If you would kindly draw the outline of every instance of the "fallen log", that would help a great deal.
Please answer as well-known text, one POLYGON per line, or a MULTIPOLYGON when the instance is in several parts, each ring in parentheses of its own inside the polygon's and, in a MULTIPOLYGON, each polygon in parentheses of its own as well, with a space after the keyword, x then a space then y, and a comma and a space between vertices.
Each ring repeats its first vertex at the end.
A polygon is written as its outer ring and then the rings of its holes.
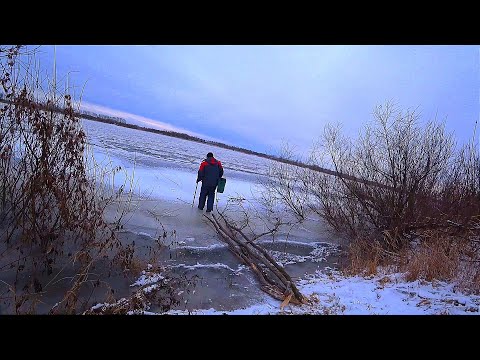
POLYGON ((221 222, 213 213, 211 217, 204 214, 206 219, 210 222, 220 236, 223 242, 227 244, 230 251, 246 265, 250 267, 257 277, 260 283, 261 290, 278 300, 282 301, 282 309, 289 303, 298 305, 307 303, 306 297, 302 295, 289 275, 282 266, 277 263, 267 251, 246 236, 244 232, 237 226, 229 221, 221 214, 221 222))

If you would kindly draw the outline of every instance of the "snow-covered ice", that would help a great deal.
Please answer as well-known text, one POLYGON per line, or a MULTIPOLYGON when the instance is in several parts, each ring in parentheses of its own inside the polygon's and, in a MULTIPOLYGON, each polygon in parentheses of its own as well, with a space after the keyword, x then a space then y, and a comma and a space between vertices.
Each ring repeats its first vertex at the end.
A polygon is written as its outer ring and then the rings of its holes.
MULTIPOLYGON (((120 166, 122 170, 115 175, 115 183, 118 187, 127 180, 126 189, 132 188, 136 193, 154 198, 177 202, 191 203, 195 192, 198 167, 208 152, 212 151, 217 159, 221 161, 225 171, 224 176, 228 181, 223 194, 217 194, 218 205, 225 205, 228 197, 241 197, 250 199, 255 191, 257 182, 266 172, 271 161, 267 159, 209 145, 142 131, 86 120, 82 120, 90 143, 93 147, 94 155, 97 162, 113 167, 120 166), (133 178, 133 185, 128 181, 133 178)), ((199 185, 196 196, 198 200, 200 186, 199 185)))

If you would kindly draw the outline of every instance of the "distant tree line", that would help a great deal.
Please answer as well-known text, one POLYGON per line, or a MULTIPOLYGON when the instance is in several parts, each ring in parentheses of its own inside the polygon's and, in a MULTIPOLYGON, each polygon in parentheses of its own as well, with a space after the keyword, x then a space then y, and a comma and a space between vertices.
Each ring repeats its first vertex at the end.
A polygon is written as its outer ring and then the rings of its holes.
POLYGON ((126 120, 120 117, 109 116, 107 115, 103 115, 88 111, 83 111, 78 114, 82 117, 89 116, 96 118, 102 119, 116 123, 126 124, 126 120))
MULTIPOLYGON (((83 118, 91 120, 109 123, 117 125, 121 125, 126 124, 126 120, 122 118, 94 113, 89 111, 82 111, 76 112, 75 110, 74 115, 77 117, 83 118)), ((42 110, 48 110, 52 111, 56 113, 64 114, 67 110, 61 107, 50 103, 46 104, 40 102, 36 102, 36 106, 42 110)), ((5 98, 3 94, 0 94, 0 103, 11 104, 11 102, 5 98)))
MULTIPOLYGON (((341 174, 335 171, 331 170, 311 164, 307 164, 300 161, 263 153, 219 142, 206 140, 202 139, 198 137, 179 132, 155 129, 149 128, 127 123, 125 119, 119 117, 115 117, 93 113, 88 111, 82 111, 78 112, 75 112, 75 116, 85 119, 119 126, 163 135, 187 140, 210 145, 235 151, 268 159, 313 170, 322 172, 327 174, 339 176, 349 180, 355 180, 365 182, 365 180, 360 180, 351 175, 341 174)), ((63 114, 66 110, 58 106, 52 104, 48 104, 36 103, 41 109, 48 110, 63 114)), ((0 102, 5 103, 10 103, 9 101, 4 99, 1 93, 0 96, 0 102)), ((374 185, 381 186, 383 185, 371 183, 374 185)))

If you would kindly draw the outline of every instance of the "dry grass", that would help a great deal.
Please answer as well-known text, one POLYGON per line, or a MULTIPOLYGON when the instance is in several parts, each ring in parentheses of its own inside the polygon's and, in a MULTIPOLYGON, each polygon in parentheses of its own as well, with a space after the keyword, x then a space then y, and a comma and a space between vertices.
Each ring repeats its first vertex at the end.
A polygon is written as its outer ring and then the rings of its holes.
POLYGON ((141 273, 141 272, 147 268, 149 261, 146 259, 141 258, 137 257, 133 257, 129 265, 129 273, 136 277, 138 277, 141 273))
POLYGON ((369 276, 372 275, 377 275, 379 266, 383 268, 397 264, 400 257, 399 255, 384 249, 379 241, 371 241, 363 239, 356 239, 349 244, 347 251, 348 261, 343 270, 346 273, 351 275, 360 274, 369 276))
POLYGON ((478 293, 480 292, 480 269, 477 248, 471 245, 477 243, 466 237, 452 235, 440 230, 426 230, 419 234, 415 242, 411 242, 409 247, 395 253, 385 250, 380 243, 358 239, 350 243, 348 250, 348 264, 343 271, 347 274, 352 275, 360 274, 368 276, 377 275, 379 269, 387 269, 391 272, 403 272, 407 281, 423 280, 430 281, 452 281, 464 291, 478 293))
POLYGON ((413 281, 419 279, 424 279, 428 281, 437 280, 451 280, 457 278, 461 257, 461 255, 465 253, 468 243, 445 235, 437 231, 428 231, 423 234, 421 243, 414 248, 408 251, 404 264, 401 268, 405 273, 407 281, 413 281))

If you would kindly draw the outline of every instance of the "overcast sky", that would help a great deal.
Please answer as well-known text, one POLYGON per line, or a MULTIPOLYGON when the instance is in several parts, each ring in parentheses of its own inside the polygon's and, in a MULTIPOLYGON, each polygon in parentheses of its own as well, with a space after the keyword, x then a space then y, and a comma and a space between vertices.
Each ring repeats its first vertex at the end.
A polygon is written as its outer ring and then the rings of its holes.
MULTIPOLYGON (((172 130, 182 131, 259 151, 275 152, 285 139, 302 153, 306 151, 321 132, 326 122, 340 122, 348 133, 355 135, 360 126, 370 119, 374 106, 393 99, 402 108, 419 107, 424 121, 434 117, 447 120, 447 128, 455 133, 461 142, 471 135, 475 121, 479 119, 480 55, 479 46, 362 46, 98 46, 75 46, 56 46, 58 79, 70 71, 70 84, 75 84, 77 95, 84 86, 82 101, 85 109, 123 117, 130 122, 149 127, 159 126, 172 130)), ((43 69, 52 69, 53 46, 41 46, 43 69)))

